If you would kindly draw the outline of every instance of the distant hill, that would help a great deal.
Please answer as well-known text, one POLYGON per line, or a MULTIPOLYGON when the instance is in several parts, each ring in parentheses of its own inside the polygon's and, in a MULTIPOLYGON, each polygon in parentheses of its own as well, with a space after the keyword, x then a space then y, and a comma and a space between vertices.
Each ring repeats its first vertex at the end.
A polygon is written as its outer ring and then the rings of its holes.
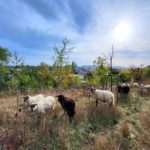
MULTIPOLYGON (((77 70, 83 70, 94 71, 96 68, 96 66, 92 65, 81 65, 83 66, 79 66, 78 65, 77 70)), ((129 67, 120 66, 114 66, 112 67, 116 69, 127 70, 128 68, 129 67)))
POLYGON ((118 66, 113 66, 113 68, 122 70, 126 70, 130 67, 118 66))
POLYGON ((93 71, 97 68, 93 65, 81 65, 83 66, 78 66, 79 71, 80 69, 84 70, 93 71))

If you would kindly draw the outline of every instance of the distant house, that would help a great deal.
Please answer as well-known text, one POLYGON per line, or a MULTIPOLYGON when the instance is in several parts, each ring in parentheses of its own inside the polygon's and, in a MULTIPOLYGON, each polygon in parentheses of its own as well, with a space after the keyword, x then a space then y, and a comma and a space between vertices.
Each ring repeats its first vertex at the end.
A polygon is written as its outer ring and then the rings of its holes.
POLYGON ((89 71, 87 70, 80 70, 78 73, 78 75, 82 78, 84 78, 87 73, 89 73, 89 71))

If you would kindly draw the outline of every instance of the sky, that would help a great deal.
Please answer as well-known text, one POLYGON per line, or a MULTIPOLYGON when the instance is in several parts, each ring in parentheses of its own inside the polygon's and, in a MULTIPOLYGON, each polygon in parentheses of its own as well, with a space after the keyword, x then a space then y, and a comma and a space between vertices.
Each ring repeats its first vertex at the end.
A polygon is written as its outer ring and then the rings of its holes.
POLYGON ((109 56, 113 45, 114 49, 113 66, 127 66, 134 65, 138 66, 142 64, 145 65, 150 65, 150 25, 150 0, 6 0, 0 0, 0 46, 7 48, 11 51, 16 51, 18 55, 23 58, 26 65, 38 65, 42 62, 52 65, 54 60, 53 59, 54 51, 53 49, 54 45, 60 46, 63 39, 66 38, 70 41, 68 47, 74 47, 73 51, 69 56, 69 62, 75 61, 78 66, 83 65, 92 65, 94 60, 98 57, 109 56), (126 24, 126 26, 119 29, 120 24, 126 24))

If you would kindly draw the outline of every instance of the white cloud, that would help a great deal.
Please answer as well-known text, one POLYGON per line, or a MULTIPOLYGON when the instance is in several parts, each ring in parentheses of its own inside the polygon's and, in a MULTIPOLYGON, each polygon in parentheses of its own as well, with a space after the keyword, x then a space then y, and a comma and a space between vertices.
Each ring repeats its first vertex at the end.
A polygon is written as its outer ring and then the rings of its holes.
MULTIPOLYGON (((150 49, 149 40, 150 42, 150 30, 149 32, 150 21, 148 20, 150 12, 150 7, 146 6, 141 8, 141 2, 132 1, 132 2, 115 1, 111 3, 107 1, 101 0, 96 0, 91 2, 91 8, 90 13, 91 19, 86 25, 83 33, 77 32, 77 27, 73 19, 73 15, 70 8, 68 3, 64 3, 65 5, 65 13, 58 13, 58 19, 54 20, 48 20, 38 13, 31 7, 29 7, 22 2, 14 1, 10 1, 9 5, 4 5, 4 0, 2 0, 3 2, 0 2, 0 4, 8 10, 12 14, 14 19, 16 16, 16 25, 23 30, 31 29, 35 31, 40 34, 44 34, 48 36, 55 36, 59 38, 67 37, 75 48, 73 53, 70 59, 75 61, 79 64, 92 64, 93 60, 99 56, 103 56, 104 52, 107 56, 111 49, 113 43, 115 51, 124 51, 126 48, 128 51, 141 51, 150 49), (115 38, 114 31, 119 21, 126 21, 131 27, 131 32, 128 39, 120 41, 115 38)), ((138 63, 141 64, 149 64, 148 60, 141 58, 136 58, 130 59, 122 56, 114 58, 114 64, 126 66, 133 63, 134 64, 138 63)), ((32 61, 35 64, 39 61, 36 59, 43 59, 45 55, 45 62, 49 59, 47 56, 49 52, 48 50, 41 50, 40 48, 35 51, 37 58, 35 57, 32 61), (43 58, 39 57, 42 56, 43 58)), ((52 46, 51 43, 56 43, 55 39, 51 39, 50 43, 50 50, 52 46)), ((31 63, 30 59, 29 62, 27 57, 26 57, 28 63, 31 63)))

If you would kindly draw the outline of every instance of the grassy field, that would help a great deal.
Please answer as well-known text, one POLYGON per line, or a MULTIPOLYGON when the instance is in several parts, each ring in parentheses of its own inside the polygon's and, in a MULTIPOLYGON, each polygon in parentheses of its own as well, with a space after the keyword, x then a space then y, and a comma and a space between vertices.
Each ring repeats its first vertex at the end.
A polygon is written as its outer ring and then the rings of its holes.
MULTIPOLYGON (((126 150, 130 149, 137 150, 139 149, 148 150, 150 146, 150 96, 139 97, 135 90, 127 97, 123 96, 119 96, 119 101, 117 105, 111 108, 106 104, 99 104, 98 108, 95 105, 95 101, 88 91, 75 89, 60 91, 65 95, 71 97, 76 101, 76 114, 74 119, 71 125, 68 121, 68 118, 64 116, 64 113, 59 103, 57 102, 56 110, 50 110, 46 115, 41 117, 40 125, 37 125, 37 115, 33 113, 30 113, 20 96, 19 101, 19 107, 21 107, 23 111, 20 113, 18 113, 17 108, 17 97, 1 97, 0 102, 0 148, 6 150, 4 149, 16 150, 14 149, 27 150, 39 150, 43 149, 54 150, 118 150, 126 150), (47 118, 46 119, 45 123, 43 118, 47 118)), ((49 91, 44 93, 47 95, 56 95, 56 91, 49 91)))

